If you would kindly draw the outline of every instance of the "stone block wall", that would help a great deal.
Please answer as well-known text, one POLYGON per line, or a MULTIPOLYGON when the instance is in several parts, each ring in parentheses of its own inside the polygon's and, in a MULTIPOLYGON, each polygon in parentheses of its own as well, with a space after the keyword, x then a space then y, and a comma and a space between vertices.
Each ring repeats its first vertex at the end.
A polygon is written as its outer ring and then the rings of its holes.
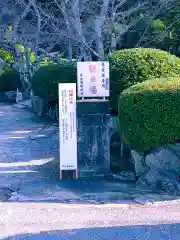
POLYGON ((132 156, 135 162, 135 171, 138 178, 137 184, 136 182, 137 187, 143 187, 154 190, 161 190, 169 194, 174 195, 180 195, 180 179, 179 181, 180 175, 180 145, 178 142, 173 144, 166 144, 155 149, 151 151, 147 154, 142 153, 138 153, 132 149, 132 156))
POLYGON ((78 151, 78 167, 80 175, 93 176, 91 175, 101 176, 110 175, 110 149, 109 126, 110 115, 109 106, 109 101, 106 100, 102 101, 90 101, 79 100, 77 103, 77 129, 78 151))
MULTIPOLYGON (((3 102, 16 103, 16 99, 17 91, 9 91, 7 92, 0 92, 0 102, 3 102)), ((22 94, 22 100, 26 100, 30 98, 30 94, 27 92, 23 93, 22 94)))
POLYGON ((6 102, 15 103, 16 101, 16 91, 10 91, 8 92, 0 92, 0 102, 6 102))

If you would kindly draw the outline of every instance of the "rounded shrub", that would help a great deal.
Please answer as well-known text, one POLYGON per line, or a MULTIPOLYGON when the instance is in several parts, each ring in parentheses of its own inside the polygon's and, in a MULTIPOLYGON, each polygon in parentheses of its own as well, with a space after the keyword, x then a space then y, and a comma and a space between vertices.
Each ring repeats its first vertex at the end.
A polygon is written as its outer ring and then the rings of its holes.
POLYGON ((111 96, 110 100, 111 100, 111 109, 117 113, 118 107, 118 98, 120 93, 125 89, 137 83, 142 82, 151 78, 159 78, 180 76, 180 59, 177 57, 164 51, 156 49, 142 48, 135 48, 131 49, 120 50, 110 55, 109 59, 110 65, 110 70, 111 96))
POLYGON ((35 95, 40 97, 49 101, 56 101, 58 98, 58 83, 73 83, 77 81, 76 71, 76 67, 74 65, 68 64, 50 64, 48 65, 42 65, 38 71, 36 72, 32 78, 32 88, 34 92, 35 95))
POLYGON ((149 80, 132 86, 128 89, 124 90, 119 99, 119 110, 118 123, 119 131, 126 144, 137 151, 142 152, 150 150, 162 144, 173 142, 180 139, 180 77, 175 78, 159 79, 149 80))
POLYGON ((6 69, 0 76, 0 91, 15 91, 18 87, 20 90, 22 85, 21 84, 19 71, 18 73, 16 70, 10 69, 6 69))

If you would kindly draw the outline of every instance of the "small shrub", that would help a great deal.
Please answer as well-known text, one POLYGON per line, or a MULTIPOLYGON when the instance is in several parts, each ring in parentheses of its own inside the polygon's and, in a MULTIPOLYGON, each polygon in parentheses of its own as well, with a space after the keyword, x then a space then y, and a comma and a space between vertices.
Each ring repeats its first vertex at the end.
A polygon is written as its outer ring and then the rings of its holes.
POLYGON ((180 139, 180 78, 168 78, 166 79, 156 79, 143 82, 133 86, 126 90, 124 90, 119 100, 119 115, 118 122, 119 130, 126 144, 137 151, 142 152, 149 150, 158 146, 169 142, 173 142, 180 139))
POLYGON ((118 51, 112 54, 109 58, 110 66, 110 70, 111 96, 110 101, 111 99, 111 107, 113 111, 117 113, 118 107, 118 102, 119 94, 125 89, 137 83, 142 82, 151 78, 160 78, 169 77, 180 76, 180 60, 179 58, 164 51, 156 49, 142 48, 136 48, 132 49, 127 49, 118 51))
POLYGON ((58 83, 71 83, 76 82, 77 77, 76 76, 76 67, 70 64, 49 64, 47 65, 42 65, 38 71, 36 72, 32 78, 32 88, 34 92, 34 94, 40 97, 49 101, 56 101, 58 98, 58 83))
POLYGON ((13 91, 17 89, 18 87, 20 90, 21 86, 20 76, 19 73, 17 71, 10 69, 6 69, 0 76, 0 91, 13 91))

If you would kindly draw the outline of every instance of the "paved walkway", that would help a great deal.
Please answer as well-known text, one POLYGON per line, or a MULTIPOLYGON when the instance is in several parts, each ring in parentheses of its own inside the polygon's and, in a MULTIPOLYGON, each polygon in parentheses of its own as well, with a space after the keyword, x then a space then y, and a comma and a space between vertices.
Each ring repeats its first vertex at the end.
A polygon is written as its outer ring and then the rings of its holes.
POLYGON ((69 205, 42 203, 37 203, 33 204, 27 203, 4 203, 0 210, 0 239, 7 240, 140 240, 179 240, 180 232, 180 204, 173 204, 146 206, 121 207, 121 205, 88 205, 69 205))
POLYGON ((101 204, 110 203, 129 204, 140 203, 169 200, 175 199, 175 197, 151 192, 146 190, 142 191, 134 188, 134 183, 121 182, 115 181, 78 180, 60 181, 59 176, 58 161, 59 163, 58 130, 58 126, 49 123, 27 110, 8 105, 4 104, 0 104, 0 201, 23 202, 51 202, 87 204, 101 204))

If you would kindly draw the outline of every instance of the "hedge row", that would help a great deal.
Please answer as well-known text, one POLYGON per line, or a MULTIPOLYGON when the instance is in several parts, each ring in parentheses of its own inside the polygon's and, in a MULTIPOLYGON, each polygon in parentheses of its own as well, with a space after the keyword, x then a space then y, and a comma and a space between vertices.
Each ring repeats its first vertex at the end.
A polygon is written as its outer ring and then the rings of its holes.
MULTIPOLYGON (((113 113, 117 115, 118 111, 118 102, 119 94, 125 89, 137 83, 142 82, 148 79, 153 78, 171 77, 180 76, 180 60, 179 58, 164 51, 156 49, 151 49, 135 48, 133 49, 127 49, 118 51, 114 53, 109 57, 110 67, 110 84, 111 88, 110 97, 110 105, 113 113)), ((65 63, 60 65, 58 64, 54 64, 42 65, 34 76, 32 80, 32 86, 35 94, 50 101, 58 100, 58 83, 63 82, 77 82, 77 78, 76 73, 77 70, 75 66, 65 63)))
POLYGON ((20 90, 21 86, 20 76, 19 74, 16 70, 8 69, 6 69, 0 76, 0 91, 13 91, 17 89, 18 87, 20 90))
POLYGON ((56 101, 58 98, 58 83, 75 83, 77 80, 76 72, 76 68, 72 65, 68 64, 60 64, 62 65, 56 64, 48 64, 50 65, 45 65, 40 67, 40 68, 34 75, 32 79, 32 88, 34 92, 34 94, 40 97, 49 101, 56 101))
POLYGON ((147 151, 158 146, 167 142, 173 142, 180 139, 180 78, 170 78, 164 79, 155 79, 146 81, 135 85, 126 90, 124 90, 119 99, 119 129, 122 136, 126 144, 130 146, 131 148, 141 152, 147 151))
POLYGON ((110 72, 111 94, 111 106, 115 113, 117 113, 118 107, 118 102, 119 94, 125 89, 137 83, 142 82, 151 78, 159 78, 180 76, 180 60, 179 58, 164 51, 156 49, 142 48, 134 48, 132 49, 127 49, 118 51, 114 53, 109 57, 110 67, 110 72))

